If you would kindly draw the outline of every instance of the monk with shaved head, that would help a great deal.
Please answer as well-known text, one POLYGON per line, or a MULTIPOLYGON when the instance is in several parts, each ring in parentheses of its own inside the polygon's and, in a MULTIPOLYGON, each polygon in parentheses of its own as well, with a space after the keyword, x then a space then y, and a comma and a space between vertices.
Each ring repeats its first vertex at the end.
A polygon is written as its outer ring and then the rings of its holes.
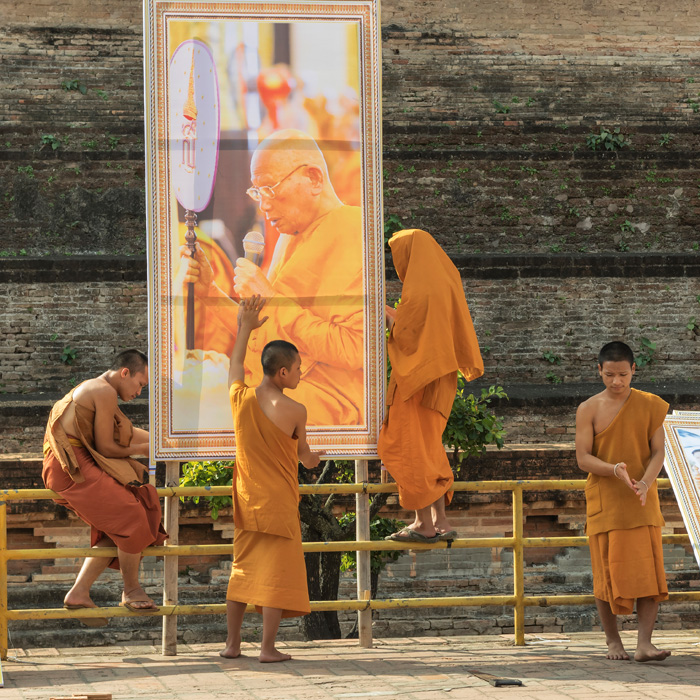
POLYGON ((309 470, 319 465, 320 453, 311 451, 306 440, 307 413, 304 406, 285 395, 285 391, 296 389, 302 375, 302 362, 295 345, 280 339, 269 342, 262 351, 263 379, 257 387, 249 387, 245 382, 244 362, 250 336, 260 332, 268 320, 267 316, 259 318, 266 301, 257 296, 240 301, 238 317, 239 328, 230 361, 229 378, 230 399, 237 441, 237 450, 233 486, 234 520, 234 558, 227 594, 227 642, 220 656, 235 658, 241 654, 241 627, 247 604, 253 604, 263 617, 263 632, 259 662, 284 662, 292 657, 275 649, 275 639, 281 619, 310 613, 310 608, 299 516, 298 461, 309 470))
MULTIPOLYGON (((256 202, 267 223, 280 234, 267 272, 248 259, 238 258, 233 279, 235 293, 241 298, 259 295, 267 300, 268 321, 250 341, 251 354, 259 354, 269 341, 280 339, 297 345, 304 370, 302 384, 289 394, 308 408, 310 425, 350 425, 364 422, 363 346, 364 342, 363 283, 362 266, 363 234, 360 208, 343 204, 334 190, 325 160, 315 140, 302 131, 288 129, 274 133, 259 144, 251 160, 251 186, 246 193, 256 202)), ((195 292, 232 334, 236 334, 237 304, 216 285, 212 268, 202 250, 198 248, 193 258, 187 258, 188 269, 185 281, 194 283, 195 292)), ((248 362, 245 375, 253 385, 262 381, 262 368, 248 362)))

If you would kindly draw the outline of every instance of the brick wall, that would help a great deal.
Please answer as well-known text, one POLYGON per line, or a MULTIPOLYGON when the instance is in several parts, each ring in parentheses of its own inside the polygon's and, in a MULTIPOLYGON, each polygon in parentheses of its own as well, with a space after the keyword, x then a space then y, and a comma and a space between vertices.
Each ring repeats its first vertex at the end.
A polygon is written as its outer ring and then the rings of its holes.
MULTIPOLYGON (((382 4, 385 212, 399 217, 405 225, 428 229, 451 253, 526 251, 697 250, 698 199, 692 164, 697 160, 700 89, 698 25, 691 1, 682 0, 641 8, 630 0, 553 4, 527 2, 489 3, 487 12, 479 2, 441 3, 388 1, 382 4), (618 155, 594 153, 585 146, 586 137, 601 126, 620 126, 632 144, 618 155)), ((8 1, 3 7, 6 26, 0 41, 0 56, 8 78, 0 87, 0 212, 7 224, 1 253, 137 253, 145 248, 141 0, 97 0, 93 2, 8 1), (60 86, 75 79, 88 89, 86 94, 60 86), (42 142, 42 137, 54 137, 57 149, 42 142)))

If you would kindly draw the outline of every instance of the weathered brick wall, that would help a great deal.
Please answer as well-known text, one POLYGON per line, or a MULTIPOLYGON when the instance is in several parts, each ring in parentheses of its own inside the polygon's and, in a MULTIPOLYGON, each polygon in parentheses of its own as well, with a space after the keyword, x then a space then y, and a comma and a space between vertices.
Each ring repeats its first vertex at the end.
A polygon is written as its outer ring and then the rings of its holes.
MULTIPOLYGON (((385 211, 408 225, 430 229, 450 252, 696 250, 699 203, 692 165, 697 157, 700 90, 698 20, 690 0, 676 0, 643 8, 629 0, 576 3, 497 2, 485 6, 475 0, 447 3, 389 0, 382 4, 385 211), (586 136, 601 126, 620 126, 633 143, 618 155, 592 153, 585 145, 586 136)), ((52 2, 9 0, 3 4, 4 31, 0 39, 1 64, 8 78, 0 86, 0 213, 7 224, 1 253, 136 253, 144 249, 142 24, 140 0, 109 0, 52 2), (86 94, 60 86, 75 80, 88 89, 86 94), (57 149, 41 141, 52 136, 57 149)))

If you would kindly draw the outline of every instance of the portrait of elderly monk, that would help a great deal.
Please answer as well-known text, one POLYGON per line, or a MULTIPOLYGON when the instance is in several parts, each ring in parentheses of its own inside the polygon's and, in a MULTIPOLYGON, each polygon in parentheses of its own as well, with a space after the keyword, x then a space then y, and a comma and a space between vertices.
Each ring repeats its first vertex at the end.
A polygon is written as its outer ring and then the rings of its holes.
MULTIPOLYGON (((303 380, 290 396, 308 407, 310 425, 350 425, 364 422, 364 325, 362 264, 363 236, 361 208, 344 204, 337 195, 329 176, 326 161, 315 140, 303 131, 287 129, 271 134, 258 145, 251 159, 251 186, 246 192, 257 204, 266 221, 279 235, 268 270, 264 271, 253 262, 242 257, 236 260, 233 283, 235 296, 242 298, 259 295, 267 299, 268 322, 257 332, 250 345, 253 358, 269 341, 278 339, 293 343, 298 349, 302 360, 303 380)), ((183 246, 181 254, 187 266, 184 282, 194 283, 195 294, 232 335, 236 335, 237 303, 216 284, 211 264, 201 247, 197 246, 194 256, 183 246)), ((246 366, 246 382, 256 384, 262 380, 261 369, 250 361, 246 366)))

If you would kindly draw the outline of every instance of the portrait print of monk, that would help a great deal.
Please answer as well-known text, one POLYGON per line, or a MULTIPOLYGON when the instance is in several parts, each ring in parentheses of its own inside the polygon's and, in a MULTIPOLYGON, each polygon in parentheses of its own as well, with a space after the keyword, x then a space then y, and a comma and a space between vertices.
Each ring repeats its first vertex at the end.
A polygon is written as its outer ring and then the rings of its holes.
POLYGON ((152 314, 154 332, 154 394, 164 421, 155 441, 168 449, 213 450, 206 454, 233 454, 235 436, 227 389, 229 359, 237 334, 239 300, 258 295, 266 300, 267 323, 250 336, 245 382, 255 386, 263 379, 258 354, 269 341, 282 340, 297 346, 302 364, 302 380, 289 396, 307 407, 310 444, 341 454, 374 454, 381 421, 384 385, 383 287, 383 238, 380 223, 380 178, 376 74, 365 69, 379 56, 372 44, 375 18, 370 7, 329 8, 329 21, 320 21, 306 5, 290 3, 290 21, 250 17, 250 8, 232 3, 230 13, 208 16, 206 8, 181 16, 169 13, 161 25, 168 39, 157 47, 167 68, 153 83, 158 91, 164 85, 165 138, 157 141, 167 167, 152 184, 158 198, 159 229, 154 234, 156 280, 152 314))

